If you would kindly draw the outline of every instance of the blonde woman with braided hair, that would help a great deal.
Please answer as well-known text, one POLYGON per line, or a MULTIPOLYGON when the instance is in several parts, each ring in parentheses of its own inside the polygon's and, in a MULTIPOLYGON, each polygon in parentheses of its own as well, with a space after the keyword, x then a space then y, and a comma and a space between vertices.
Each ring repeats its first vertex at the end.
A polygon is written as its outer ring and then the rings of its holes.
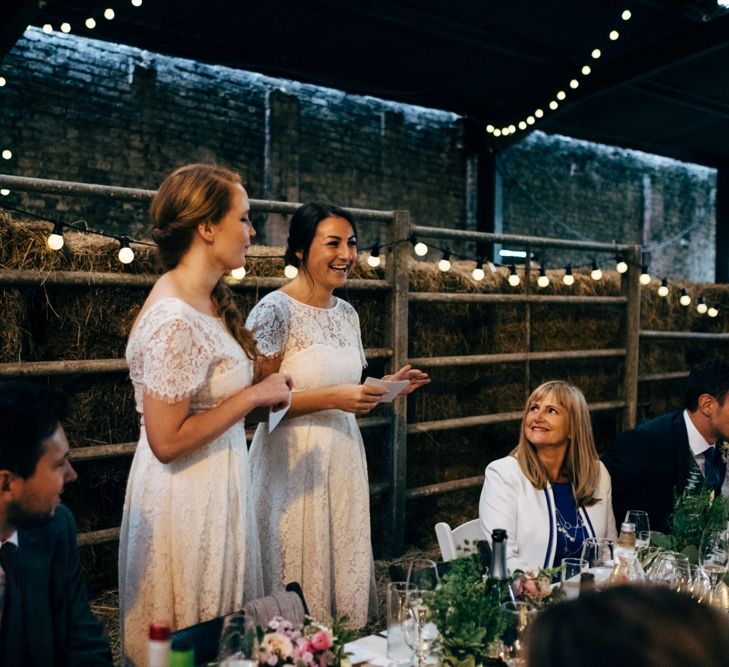
POLYGON ((154 285, 132 328, 126 352, 141 428, 140 438, 129 475, 121 530, 119 559, 121 632, 124 664, 145 665, 149 622, 166 619, 177 629, 242 608, 244 601, 263 594, 259 542, 249 494, 250 484, 244 419, 254 408, 280 408, 288 402, 291 386, 290 376, 278 372, 253 385, 253 361, 258 351, 228 288, 221 282, 224 272, 244 265, 246 252, 255 233, 249 218, 250 201, 237 173, 214 165, 192 164, 173 171, 162 184, 151 205, 152 232, 165 272, 154 285))

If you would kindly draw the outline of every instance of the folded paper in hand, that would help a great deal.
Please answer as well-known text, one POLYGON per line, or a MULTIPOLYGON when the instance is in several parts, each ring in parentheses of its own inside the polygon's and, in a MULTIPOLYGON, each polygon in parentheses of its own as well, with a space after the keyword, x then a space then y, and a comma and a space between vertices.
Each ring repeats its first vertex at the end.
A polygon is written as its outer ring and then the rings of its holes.
POLYGON ((274 412, 272 408, 269 408, 268 425, 268 432, 269 434, 273 431, 283 418, 287 412, 290 406, 291 402, 291 393, 289 393, 288 401, 284 407, 274 412))
POLYGON ((402 392, 409 384, 409 380, 396 381, 392 381, 370 377, 367 377, 363 385, 373 386, 385 389, 387 393, 384 394, 380 399, 381 402, 392 402, 394 398, 402 392))

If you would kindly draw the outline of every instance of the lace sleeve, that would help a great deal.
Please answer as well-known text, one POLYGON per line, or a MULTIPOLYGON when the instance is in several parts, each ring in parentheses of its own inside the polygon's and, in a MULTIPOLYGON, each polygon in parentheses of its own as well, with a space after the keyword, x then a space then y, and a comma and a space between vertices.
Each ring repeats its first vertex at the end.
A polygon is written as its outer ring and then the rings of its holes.
POLYGON ((288 340, 290 327, 289 320, 289 315, 283 304, 272 299, 262 299, 251 311, 246 322, 246 326, 252 333, 255 339, 260 353, 268 357, 280 355, 284 352, 288 340))
POLYGON ((164 401, 170 403, 174 403, 197 393, 205 382, 208 369, 212 360, 211 352, 202 335, 193 322, 178 317, 163 321, 150 331, 144 353, 142 382, 145 390, 164 401))
POLYGON ((361 328, 358 314, 355 308, 347 302, 343 301, 346 315, 345 315, 352 330, 352 336, 356 337, 357 345, 360 355, 361 364, 363 369, 368 367, 362 341, 361 328))

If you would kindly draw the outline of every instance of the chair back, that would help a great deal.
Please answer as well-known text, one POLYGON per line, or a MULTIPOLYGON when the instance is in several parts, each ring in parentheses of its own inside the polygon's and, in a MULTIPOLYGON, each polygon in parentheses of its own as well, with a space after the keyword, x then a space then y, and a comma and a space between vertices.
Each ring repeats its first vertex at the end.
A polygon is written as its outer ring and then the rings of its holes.
POLYGON ((435 525, 435 530, 443 561, 448 562, 466 554, 478 550, 477 543, 482 540, 487 540, 487 535, 485 529, 479 519, 475 519, 462 524, 454 529, 452 529, 447 522, 440 522, 435 525))
MULTIPOLYGON (((281 616, 296 625, 301 623, 308 611, 301 587, 297 582, 287 584, 285 591, 278 592, 272 595, 252 600, 245 604, 242 610, 245 615, 246 628, 254 628, 258 626, 266 627, 275 616, 281 616)), ((204 664, 215 661, 218 655, 218 648, 225 616, 221 616, 177 631, 173 633, 173 639, 183 640, 193 646, 195 653, 195 664, 204 664)))

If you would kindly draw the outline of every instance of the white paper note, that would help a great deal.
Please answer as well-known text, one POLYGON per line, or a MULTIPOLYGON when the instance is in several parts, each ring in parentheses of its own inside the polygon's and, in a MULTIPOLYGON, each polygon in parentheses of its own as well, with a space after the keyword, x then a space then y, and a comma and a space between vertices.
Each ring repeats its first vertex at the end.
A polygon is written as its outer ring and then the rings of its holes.
POLYGON ((290 406, 291 402, 291 395, 289 392, 289 397, 286 406, 274 412, 271 408, 269 409, 268 424, 268 432, 269 434, 273 431, 283 418, 287 412, 290 406))
POLYGON ((384 380, 371 377, 367 377, 364 383, 366 385, 378 387, 385 389, 387 393, 386 393, 381 397, 380 401, 385 403, 392 402, 394 398, 402 392, 409 384, 409 380, 395 381, 384 380))

